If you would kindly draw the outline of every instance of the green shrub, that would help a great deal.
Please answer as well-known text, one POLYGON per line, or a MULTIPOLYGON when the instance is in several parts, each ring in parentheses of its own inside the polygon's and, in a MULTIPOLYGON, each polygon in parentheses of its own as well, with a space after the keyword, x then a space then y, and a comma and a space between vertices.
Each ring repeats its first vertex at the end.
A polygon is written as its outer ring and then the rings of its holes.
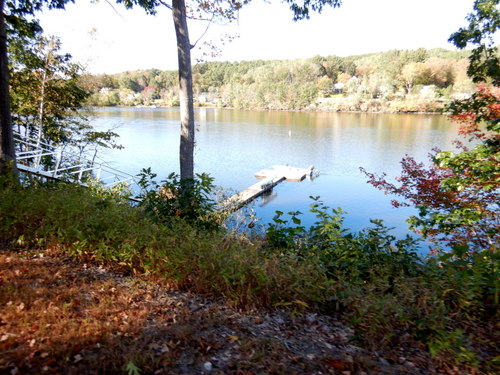
POLYGON ((310 197, 315 201, 311 206, 311 212, 316 215, 316 222, 308 229, 301 225, 300 212, 289 212, 292 225, 288 225, 289 221, 282 218, 283 213, 278 211, 266 232, 267 248, 281 252, 292 253, 300 259, 317 258, 329 277, 337 280, 346 278, 352 282, 364 281, 387 276, 393 278, 401 275, 412 276, 416 275, 421 271, 422 263, 417 254, 417 241, 409 237, 399 241, 389 233, 391 229, 384 226, 381 220, 372 220, 374 226, 363 230, 358 233, 351 233, 343 227, 343 212, 340 208, 332 209, 321 202, 318 197, 310 197))
POLYGON ((141 170, 139 185, 141 188, 141 192, 138 197, 140 206, 157 222, 167 223, 176 218, 180 218, 186 221, 208 229, 217 227, 217 223, 214 221, 215 203, 212 198, 211 194, 214 187, 213 183, 213 179, 206 174, 197 174, 195 178, 191 179, 181 179, 175 173, 171 173, 166 180, 164 180, 160 186, 155 180, 156 174, 151 172, 151 168, 141 170))

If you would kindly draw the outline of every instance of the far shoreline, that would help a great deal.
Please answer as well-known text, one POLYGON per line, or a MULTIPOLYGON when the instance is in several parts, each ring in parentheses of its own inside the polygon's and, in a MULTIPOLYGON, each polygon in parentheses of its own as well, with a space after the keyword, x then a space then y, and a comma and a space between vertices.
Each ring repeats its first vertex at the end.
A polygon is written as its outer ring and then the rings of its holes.
MULTIPOLYGON (((204 109, 202 108, 210 109, 233 110, 269 112, 292 112, 315 113, 341 113, 364 114, 384 114, 391 115, 389 114, 399 115, 442 115, 446 116, 450 114, 450 112, 445 112, 445 109, 437 109, 433 111, 413 111, 409 110, 405 111, 402 110, 398 111, 385 111, 381 110, 377 111, 373 110, 334 110, 322 108, 287 109, 263 108, 250 108, 232 107, 212 105, 199 105, 195 104, 194 109, 204 109)), ((91 108, 127 108, 148 109, 152 110, 157 109, 179 109, 179 106, 171 106, 158 104, 153 106, 145 105, 132 105, 118 104, 120 105, 96 106, 88 106, 91 108)))

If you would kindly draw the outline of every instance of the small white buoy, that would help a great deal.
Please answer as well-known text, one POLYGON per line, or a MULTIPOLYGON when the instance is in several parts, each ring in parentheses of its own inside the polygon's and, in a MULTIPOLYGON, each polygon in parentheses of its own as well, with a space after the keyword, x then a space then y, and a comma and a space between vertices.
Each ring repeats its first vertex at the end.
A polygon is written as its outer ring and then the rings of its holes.
POLYGON ((290 138, 292 133, 290 129, 288 133, 288 134, 290 138))

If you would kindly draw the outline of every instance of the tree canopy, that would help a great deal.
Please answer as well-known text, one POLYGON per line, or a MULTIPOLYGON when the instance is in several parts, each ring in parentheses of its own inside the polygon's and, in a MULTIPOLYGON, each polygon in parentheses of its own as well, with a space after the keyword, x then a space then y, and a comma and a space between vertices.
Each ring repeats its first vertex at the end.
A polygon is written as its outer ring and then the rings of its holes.
MULTIPOLYGON (((431 156, 432 165, 428 167, 409 156, 402 160, 403 172, 397 185, 387 181, 384 176, 377 176, 367 173, 373 185, 387 192, 402 197, 406 202, 394 202, 395 206, 413 204, 419 209, 419 215, 411 217, 409 221, 411 227, 436 240, 439 249, 443 240, 453 249, 452 254, 460 259, 473 259, 472 253, 497 252, 500 241, 500 194, 500 102, 498 49, 493 42, 492 36, 500 27, 500 20, 498 8, 499 0, 475 0, 473 11, 467 18, 470 23, 449 38, 460 50, 472 44, 468 74, 474 82, 481 82, 476 91, 469 99, 455 101, 447 108, 451 115, 451 119, 461 125, 461 133, 478 144, 471 149, 459 143, 457 152, 435 150, 431 156)), ((487 258, 491 263, 496 260, 487 258)))
MULTIPOLYGON (((194 104, 247 109, 276 109, 281 110, 315 108, 327 110, 368 110, 394 112, 436 111, 455 97, 470 95, 474 92, 474 85, 466 73, 469 53, 436 49, 431 50, 401 51, 396 50, 366 55, 341 57, 337 56, 320 56, 304 59, 277 61, 203 62, 193 66, 194 104), (400 57, 402 61, 389 74, 386 62, 400 57), (418 58, 406 58, 409 56, 421 56, 418 58)), ((86 76, 85 80, 93 94, 90 100, 91 105, 141 105, 178 106, 177 72, 150 69, 109 75, 86 76), (128 81, 133 87, 133 93, 121 84, 128 81)))
POLYGON ((499 0, 475 0, 473 7, 473 11, 467 16, 468 25, 459 29, 459 30, 451 35, 449 41, 453 43, 458 49, 463 49, 470 45, 474 46, 470 57, 469 74, 475 82, 483 82, 491 79, 493 84, 497 86, 500 85, 500 63, 497 46, 495 45, 494 36, 498 31, 500 27, 500 17, 499 0))

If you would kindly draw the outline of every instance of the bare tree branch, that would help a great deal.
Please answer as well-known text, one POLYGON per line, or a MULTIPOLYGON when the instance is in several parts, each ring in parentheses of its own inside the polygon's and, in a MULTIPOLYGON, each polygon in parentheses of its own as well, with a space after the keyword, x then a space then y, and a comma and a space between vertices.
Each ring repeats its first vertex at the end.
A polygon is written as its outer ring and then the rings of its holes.
POLYGON ((172 6, 171 5, 167 3, 162 0, 159 0, 159 3, 163 5, 167 8, 171 10, 172 10, 172 6))
POLYGON ((208 22, 207 26, 201 36, 197 39, 195 43, 191 45, 191 48, 194 48, 198 43, 206 34, 207 33, 209 28, 212 23, 214 18, 215 18, 215 14, 212 14, 212 17, 208 22))
POLYGON ((124 20, 126 19, 118 12, 114 6, 109 0, 105 0, 105 1, 113 10, 116 14, 124 20))

